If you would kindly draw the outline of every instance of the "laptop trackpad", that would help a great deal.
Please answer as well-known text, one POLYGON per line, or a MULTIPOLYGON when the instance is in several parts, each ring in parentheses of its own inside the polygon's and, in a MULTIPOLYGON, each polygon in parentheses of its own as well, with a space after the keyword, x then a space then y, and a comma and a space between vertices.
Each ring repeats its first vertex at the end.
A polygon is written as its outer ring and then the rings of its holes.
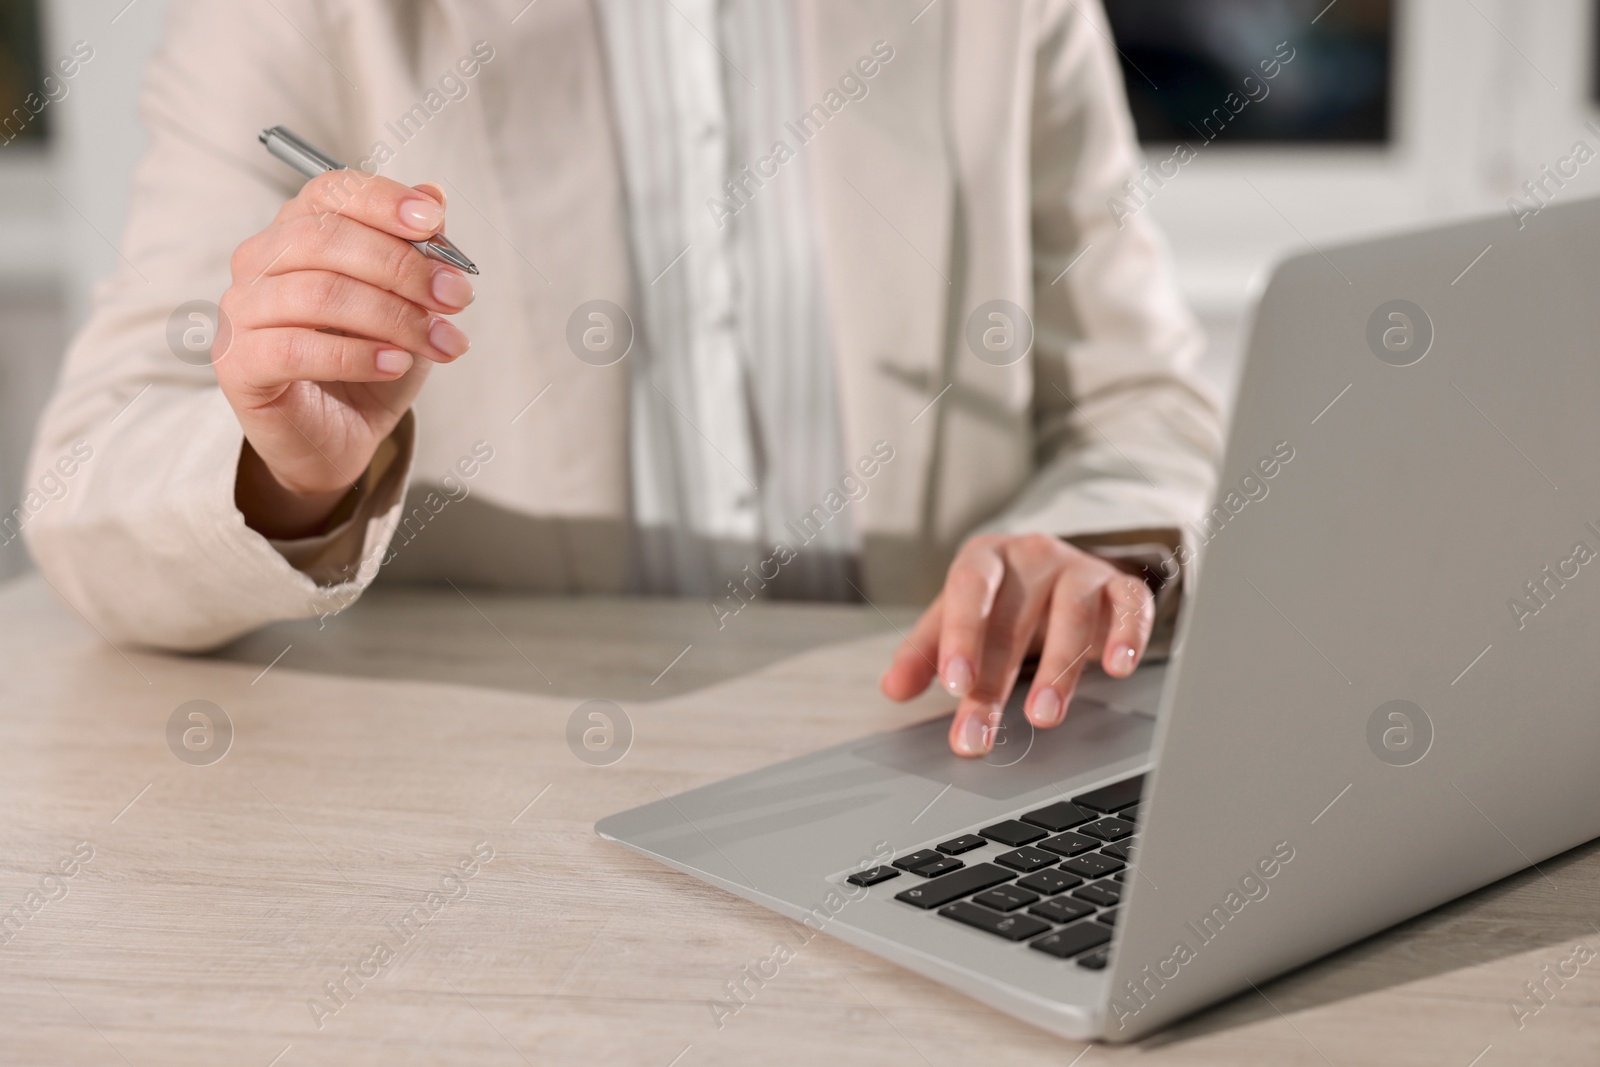
POLYGON ((852 750, 852 754, 890 768, 996 800, 1010 799, 1093 771, 1112 762, 1149 752, 1154 732, 1154 718, 1083 696, 1075 698, 1063 725, 1049 730, 1036 730, 1021 711, 1026 689, 1022 686, 1008 703, 989 755, 980 759, 960 758, 950 751, 948 737, 952 714, 868 739, 852 750))

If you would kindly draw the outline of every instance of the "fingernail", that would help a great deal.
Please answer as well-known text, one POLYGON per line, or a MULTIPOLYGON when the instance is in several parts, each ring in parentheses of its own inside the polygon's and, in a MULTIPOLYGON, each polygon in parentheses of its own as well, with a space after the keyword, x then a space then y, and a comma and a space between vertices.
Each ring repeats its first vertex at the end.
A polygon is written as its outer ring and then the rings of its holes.
POLYGON ((435 348, 451 357, 457 357, 466 352, 470 346, 470 341, 466 334, 452 324, 442 319, 435 319, 429 329, 429 341, 435 348))
POLYGON ((432 200, 417 198, 409 198, 401 202, 398 209, 399 219, 409 228, 435 233, 442 224, 444 215, 443 208, 432 200))
POLYGON ((1122 677, 1131 673, 1135 666, 1135 649, 1130 646, 1120 646, 1113 649, 1111 664, 1112 673, 1122 677))
POLYGON ((959 729, 956 741, 958 750, 961 754, 969 756, 980 756, 989 752, 990 742, 982 715, 970 715, 964 721, 959 729))
POLYGON ((475 299, 475 289, 465 276, 454 270, 447 268, 437 268, 434 273, 431 285, 432 294, 437 301, 448 306, 457 307, 465 307, 475 299))
POLYGON ((971 690, 974 680, 973 669, 970 663, 963 657, 953 657, 946 663, 943 675, 947 691, 954 696, 964 696, 971 690))
POLYGON ((1062 704, 1059 696, 1053 688, 1047 687, 1038 691, 1034 698, 1033 711, 1034 721, 1041 726, 1055 726, 1061 719, 1062 704))
POLYGON ((375 365, 380 372, 387 374, 403 374, 410 368, 413 362, 413 357, 405 351, 396 349, 382 349, 377 352, 375 358, 375 365))

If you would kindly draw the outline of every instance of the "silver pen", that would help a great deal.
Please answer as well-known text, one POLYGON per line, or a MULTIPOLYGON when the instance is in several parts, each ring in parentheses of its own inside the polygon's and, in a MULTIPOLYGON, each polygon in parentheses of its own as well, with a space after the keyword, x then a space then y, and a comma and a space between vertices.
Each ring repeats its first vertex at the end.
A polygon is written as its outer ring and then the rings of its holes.
MULTIPOLYGON (((261 131, 259 139, 271 154, 288 164, 308 179, 333 170, 349 169, 345 165, 316 148, 285 127, 276 126, 261 131)), ((408 242, 425 256, 441 261, 474 275, 480 274, 478 267, 441 233, 425 241, 408 242)))

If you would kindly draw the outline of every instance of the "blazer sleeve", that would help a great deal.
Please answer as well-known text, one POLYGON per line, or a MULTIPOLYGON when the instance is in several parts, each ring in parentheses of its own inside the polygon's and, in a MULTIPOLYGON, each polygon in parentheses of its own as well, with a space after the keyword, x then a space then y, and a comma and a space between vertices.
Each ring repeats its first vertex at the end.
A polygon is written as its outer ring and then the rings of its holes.
POLYGON ((1176 289, 1165 243, 1129 194, 1128 181, 1159 189, 1139 171, 1141 160, 1104 11, 1098 0, 1043 0, 1039 8, 1031 147, 1035 346, 1033 415, 1038 468, 1010 506, 984 527, 991 533, 1049 532, 1086 546, 1164 543, 1172 552, 1165 600, 1172 603, 1194 551, 1183 524, 1199 517, 1210 501, 1221 444, 1221 405, 1194 368, 1204 339, 1176 289))
POLYGON ((334 5, 308 0, 279 0, 262 4, 172 0, 162 45, 147 71, 140 106, 150 145, 134 176, 119 270, 96 289, 89 321, 70 346, 56 391, 41 420, 29 465, 30 482, 74 456, 67 491, 26 516, 23 530, 37 565, 58 594, 112 641, 187 651, 215 646, 266 622, 338 610, 365 587, 395 526, 409 473, 413 427, 409 415, 360 481, 353 511, 340 528, 341 545, 316 553, 322 568, 297 569, 277 547, 247 527, 233 500, 243 433, 208 364, 180 358, 187 303, 217 300, 230 283, 230 257, 239 242, 266 226, 300 181, 260 149, 257 131, 281 123, 340 150, 339 117, 354 100, 334 37, 324 25, 334 5), (325 564, 339 552, 361 566, 330 569, 325 564))

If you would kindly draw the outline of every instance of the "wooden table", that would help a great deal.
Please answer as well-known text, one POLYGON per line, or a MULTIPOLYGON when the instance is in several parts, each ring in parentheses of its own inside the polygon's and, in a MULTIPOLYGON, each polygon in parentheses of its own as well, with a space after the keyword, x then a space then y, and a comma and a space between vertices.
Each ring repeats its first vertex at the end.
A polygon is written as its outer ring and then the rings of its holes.
POLYGON ((1600 958, 1580 969, 1520 1031, 1508 1004, 1582 940, 1600 950, 1600 856, 1591 844, 1250 993, 1130 1049, 1062 1042, 823 935, 719 1028, 710 1006, 747 963, 765 957, 790 926, 775 915, 596 839, 591 824, 602 815, 840 740, 944 711, 937 696, 900 708, 877 696, 874 682, 909 615, 849 607, 751 606, 719 631, 702 602, 536 600, 475 591, 376 591, 336 619, 272 627, 211 658, 178 658, 113 650, 32 576, 0 591, 0 1063, 175 1065, 435 1064, 1013 1064, 1446 1064, 1594 1064, 1600 1057, 1600 958), (614 764, 591 766, 568 748, 567 721, 580 702, 612 699, 632 720, 632 747, 614 764), (223 759, 167 742, 174 710, 195 699, 223 708, 235 734, 223 759))

